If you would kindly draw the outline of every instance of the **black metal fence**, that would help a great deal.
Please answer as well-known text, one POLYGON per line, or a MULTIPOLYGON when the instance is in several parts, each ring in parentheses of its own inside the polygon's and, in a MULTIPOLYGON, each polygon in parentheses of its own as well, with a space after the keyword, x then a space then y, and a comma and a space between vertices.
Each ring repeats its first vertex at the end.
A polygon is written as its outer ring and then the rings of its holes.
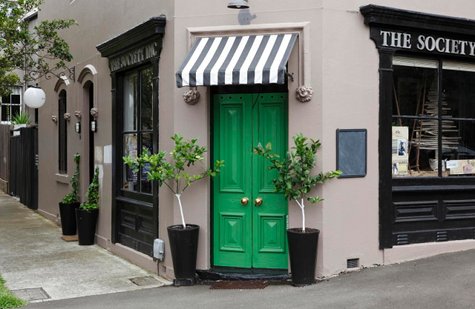
POLYGON ((38 141, 37 136, 38 132, 36 127, 20 128, 20 135, 10 137, 10 165, 9 188, 9 192, 11 195, 19 197, 21 203, 32 209, 38 209, 38 141))
POLYGON ((7 193, 9 192, 8 187, 9 176, 10 152, 10 136, 11 134, 10 125, 0 124, 0 189, 7 193))

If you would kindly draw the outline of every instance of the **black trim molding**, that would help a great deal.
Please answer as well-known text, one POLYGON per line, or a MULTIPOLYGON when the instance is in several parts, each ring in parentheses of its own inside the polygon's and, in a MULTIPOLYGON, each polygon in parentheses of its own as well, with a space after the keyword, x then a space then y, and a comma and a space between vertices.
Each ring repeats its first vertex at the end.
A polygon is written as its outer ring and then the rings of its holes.
POLYGON ((451 34, 457 34, 475 36, 475 20, 451 17, 433 14, 422 13, 408 10, 397 9, 388 7, 373 5, 368 5, 360 8, 360 11, 364 17, 364 23, 370 27, 379 26, 383 27, 388 26, 399 29, 414 28, 421 30, 427 30, 431 32, 436 31, 445 32, 451 34))
POLYGON ((166 18, 163 14, 162 16, 154 17, 118 36, 98 45, 96 48, 101 54, 101 56, 109 58, 109 65, 111 72, 113 72, 137 66, 154 59, 159 58, 162 46, 162 40, 165 32, 166 18))
POLYGON ((371 5, 360 8, 365 24, 370 26, 370 38, 375 42, 377 49, 387 49, 395 51, 399 51, 415 53, 421 53, 449 57, 455 57, 475 60, 475 20, 470 20, 466 19, 419 13, 416 12, 371 5))
POLYGON ((98 45, 96 48, 100 52, 102 57, 113 57, 118 53, 122 53, 127 47, 132 46, 142 45, 143 41, 147 41, 151 38, 156 37, 163 37, 165 32, 166 18, 163 14, 159 16, 151 18, 147 21, 137 26, 118 36, 98 45))

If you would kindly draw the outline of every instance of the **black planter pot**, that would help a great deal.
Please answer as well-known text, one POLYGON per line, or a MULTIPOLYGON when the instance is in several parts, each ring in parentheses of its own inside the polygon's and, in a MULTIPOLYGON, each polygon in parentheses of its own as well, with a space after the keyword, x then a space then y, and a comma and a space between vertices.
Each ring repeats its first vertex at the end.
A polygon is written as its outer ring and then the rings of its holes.
POLYGON ((198 243, 199 226, 197 225, 187 224, 185 230, 182 225, 175 225, 167 227, 173 263, 173 266, 176 279, 174 281, 174 286, 182 286, 193 285, 196 281, 195 277, 196 271, 196 262, 198 243))
POLYGON ((95 209, 88 211, 78 208, 76 211, 78 230, 78 245, 93 245, 95 241, 95 234, 97 221, 99 210, 95 209))
POLYGON ((76 235, 77 233, 76 214, 76 210, 79 206, 79 202, 70 203, 66 203, 60 202, 59 204, 60 216, 61 222, 62 234, 66 236, 76 235))
POLYGON ((306 228, 304 233, 301 228, 293 228, 287 230, 289 249, 289 253, 291 269, 292 284, 296 286, 301 286, 313 284, 315 283, 315 277, 316 261, 319 231, 318 229, 306 228))

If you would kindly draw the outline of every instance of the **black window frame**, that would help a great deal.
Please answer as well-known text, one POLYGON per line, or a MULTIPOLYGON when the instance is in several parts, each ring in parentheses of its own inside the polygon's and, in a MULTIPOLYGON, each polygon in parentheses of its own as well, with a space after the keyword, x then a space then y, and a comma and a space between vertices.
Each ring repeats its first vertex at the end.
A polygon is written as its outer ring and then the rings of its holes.
POLYGON ((67 166, 68 160, 67 161, 68 150, 67 141, 68 143, 67 121, 64 116, 67 111, 67 91, 63 89, 59 92, 58 97, 58 174, 67 174, 68 170, 67 166))
MULTIPOLYGON (((391 112, 392 122, 397 122, 398 119, 407 120, 413 120, 417 121, 430 119, 432 120, 436 120, 438 124, 438 134, 437 143, 438 141, 437 151, 439 154, 443 154, 443 145, 442 140, 444 132, 442 126, 443 121, 449 120, 450 121, 466 121, 475 122, 475 117, 465 117, 459 114, 459 117, 445 116, 442 110, 442 105, 444 77, 444 71, 448 71, 443 66, 444 62, 453 60, 442 57, 433 57, 414 56, 409 54, 399 53, 395 53, 393 58, 401 56, 405 57, 407 56, 412 59, 429 60, 437 63, 437 66, 433 69, 436 75, 438 106, 437 105, 438 112, 436 117, 432 116, 395 114, 395 110, 391 107, 391 112)), ((439 156, 437 164, 437 176, 418 176, 423 179, 431 178, 431 177, 436 179, 446 177, 448 176, 443 176, 442 156, 439 156)), ((399 176, 392 179, 395 180, 395 184, 399 183, 404 184, 405 180, 415 176, 399 176)), ((464 178, 470 177, 475 178, 475 175, 463 175, 464 178)), ((398 66, 393 64, 393 81, 394 79, 394 66, 398 66)), ((462 61, 459 63, 470 63, 466 61, 462 61)), ((394 105, 394 100, 392 102, 394 105)))
MULTIPOLYGON (((142 129, 142 94, 143 72, 149 69, 152 73, 152 84, 153 82, 153 75, 154 69, 152 64, 147 64, 120 73, 118 80, 120 84, 122 100, 117 117, 117 136, 116 136, 118 156, 120 158, 124 156, 124 139, 125 135, 135 134, 137 138, 137 155, 141 154, 143 148, 142 137, 146 134, 151 134, 152 147, 151 151, 157 151, 158 130, 154 129, 158 124, 152 124, 152 128, 145 130, 142 129), (138 102, 134 102, 136 127, 136 130, 124 130, 124 104, 125 103, 124 94, 125 89, 124 82, 126 76, 132 75, 133 74, 137 74, 137 94, 138 102)), ((143 167, 137 173, 140 178, 138 182, 139 190, 125 190, 121 184, 118 189, 122 196, 150 202, 153 196, 153 183, 150 181, 150 192, 144 192, 142 189, 142 182, 145 176, 143 172, 143 167)), ((117 168, 120 183, 122 184, 127 176, 123 172, 125 167, 123 162, 119 160, 117 168)), ((152 107, 152 120, 156 122, 154 115, 158 115, 155 110, 159 107, 153 105, 153 96, 155 89, 152 85, 152 95, 151 99, 152 107)))

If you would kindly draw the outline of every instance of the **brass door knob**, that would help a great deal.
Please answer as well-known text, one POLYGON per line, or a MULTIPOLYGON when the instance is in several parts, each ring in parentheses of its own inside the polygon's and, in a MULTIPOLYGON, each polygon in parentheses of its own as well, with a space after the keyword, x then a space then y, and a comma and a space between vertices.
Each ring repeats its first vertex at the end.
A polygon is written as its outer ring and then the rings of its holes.
POLYGON ((258 207, 262 205, 263 201, 263 199, 259 197, 255 199, 255 206, 256 206, 258 207))
POLYGON ((248 204, 249 200, 247 197, 243 197, 241 200, 241 204, 244 206, 246 206, 248 204))

